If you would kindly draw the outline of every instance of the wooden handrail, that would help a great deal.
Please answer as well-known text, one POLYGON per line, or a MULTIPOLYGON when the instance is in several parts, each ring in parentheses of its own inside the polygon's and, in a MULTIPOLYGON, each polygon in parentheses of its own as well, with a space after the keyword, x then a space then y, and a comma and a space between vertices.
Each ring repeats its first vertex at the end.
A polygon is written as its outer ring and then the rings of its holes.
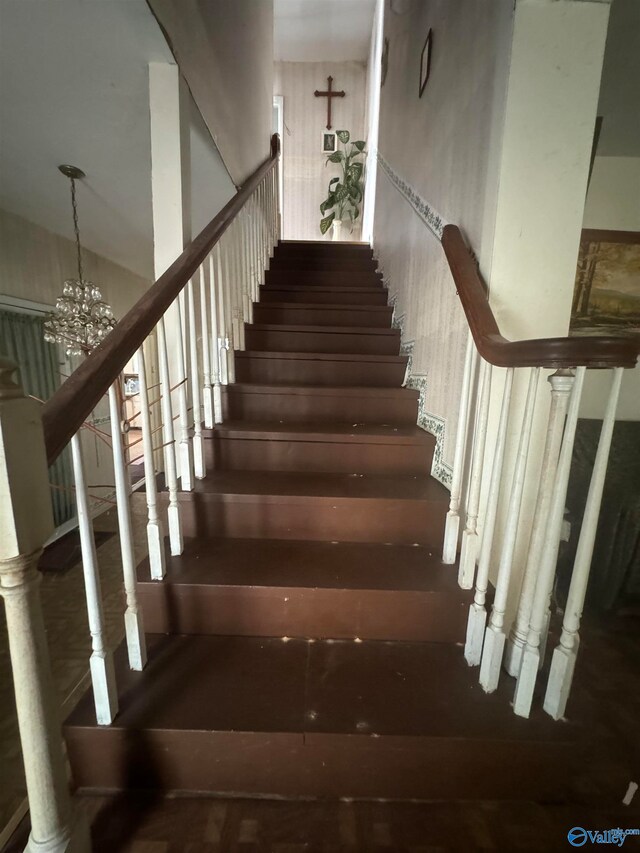
POLYGON ((458 227, 454 225, 446 225, 443 231, 442 243, 465 314, 477 349, 484 360, 498 367, 540 367, 552 369, 569 368, 584 366, 591 368, 635 367, 640 347, 640 341, 635 337, 598 336, 568 337, 510 341, 501 334, 487 296, 487 291, 458 227))
POLYGON ((253 192, 276 163, 279 150, 278 134, 271 137, 271 154, 247 180, 235 195, 117 324, 115 328, 43 406, 43 423, 48 463, 52 464, 115 380, 126 364, 152 331, 212 249, 220 239, 253 192))

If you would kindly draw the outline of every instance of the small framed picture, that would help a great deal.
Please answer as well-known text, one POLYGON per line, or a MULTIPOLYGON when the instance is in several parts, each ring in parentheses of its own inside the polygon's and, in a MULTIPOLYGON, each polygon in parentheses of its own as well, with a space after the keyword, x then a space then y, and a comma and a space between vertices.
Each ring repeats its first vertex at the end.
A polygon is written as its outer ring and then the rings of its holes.
POLYGON ((421 99, 429 77, 432 46, 432 30, 430 27, 421 53, 420 66, 419 93, 419 97, 421 99))
POLYGON ((335 153, 337 145, 336 138, 336 132, 324 131, 322 133, 322 153, 335 153))

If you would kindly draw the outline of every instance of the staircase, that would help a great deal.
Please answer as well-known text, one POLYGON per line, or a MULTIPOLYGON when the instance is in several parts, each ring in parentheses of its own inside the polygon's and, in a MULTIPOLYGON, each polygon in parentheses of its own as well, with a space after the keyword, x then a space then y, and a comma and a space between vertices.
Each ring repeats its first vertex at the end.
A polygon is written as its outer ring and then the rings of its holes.
POLYGON ((235 353, 236 383, 226 387, 223 424, 206 433, 207 477, 191 492, 179 493, 186 547, 181 557, 168 557, 166 580, 151 582, 146 559, 137 569, 150 660, 142 673, 129 671, 124 646, 116 654, 121 711, 112 726, 96 727, 92 697, 85 695, 64 726, 75 783, 85 789, 160 788, 166 790, 300 797, 421 798, 541 798, 574 796, 586 745, 597 730, 587 700, 576 695, 577 722, 557 724, 541 712, 524 721, 508 707, 512 684, 504 677, 497 692, 486 697, 461 653, 470 596, 458 589, 455 567, 440 563, 448 492, 430 476, 434 438, 416 427, 418 393, 402 386, 406 364, 371 248, 358 244, 285 242, 278 245, 245 337, 247 349, 235 353))

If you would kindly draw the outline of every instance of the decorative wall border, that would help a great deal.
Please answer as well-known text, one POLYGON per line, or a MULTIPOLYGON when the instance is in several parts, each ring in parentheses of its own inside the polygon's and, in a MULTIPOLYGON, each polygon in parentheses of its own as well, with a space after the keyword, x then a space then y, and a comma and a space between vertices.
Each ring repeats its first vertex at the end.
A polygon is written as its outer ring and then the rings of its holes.
POLYGON ((379 151, 377 151, 377 160, 382 169, 395 187, 436 237, 441 241, 443 229, 448 223, 437 211, 412 188, 410 184, 398 175, 392 168, 379 151))

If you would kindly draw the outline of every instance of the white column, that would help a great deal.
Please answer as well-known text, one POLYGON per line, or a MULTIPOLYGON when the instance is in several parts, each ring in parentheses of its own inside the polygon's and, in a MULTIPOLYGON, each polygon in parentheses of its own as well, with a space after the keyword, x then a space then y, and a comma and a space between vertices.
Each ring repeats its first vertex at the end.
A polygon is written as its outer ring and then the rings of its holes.
POLYGON ((130 507, 130 490, 125 459, 121 425, 121 414, 118 382, 109 387, 109 400, 113 457, 120 545, 126 601, 124 620, 130 668, 141 672, 146 663, 146 645, 141 610, 138 603, 136 575, 136 566, 132 530, 130 507))
POLYGON ((579 641, 578 634, 588 582, 602 499, 620 389, 623 373, 623 368, 616 368, 604 418, 584 513, 564 616, 560 642, 554 651, 544 703, 544 710, 556 720, 563 717, 571 688, 579 641))
MULTIPOLYGON (((206 474, 202 428, 202 415, 200 397, 200 377, 196 330, 196 317, 193 284, 190 279, 187 285, 187 303, 190 357, 190 371, 194 427, 193 446, 194 467, 195 475, 198 479, 203 479, 206 474)), ((208 341, 203 341, 203 350, 209 347, 208 341)), ((202 265, 199 270, 200 277, 203 273, 202 265)), ((206 317, 206 304, 202 313, 206 317)))
POLYGON ((518 531, 531 434, 540 368, 531 368, 530 378, 512 484, 507 513, 507 523, 503 537, 495 595, 490 621, 486 630, 481 662, 479 682, 486 692, 492 692, 497 688, 505 641, 504 620, 507 600, 510 586, 515 548, 518 531))
POLYGON ((2 522, 0 541, 0 595, 4 601, 13 684, 29 804, 31 829, 26 853, 89 853, 91 846, 86 822, 77 818, 72 809, 68 788, 59 715, 59 701, 52 677, 39 589, 41 578, 37 565, 43 544, 54 530, 47 465, 39 404, 25 397, 19 385, 12 378, 17 366, 0 356, 0 518, 2 522))
MULTIPOLYGON (((576 372, 571 393, 559 459, 551 499, 547 529, 536 582, 531 612, 527 642, 522 654, 521 668, 517 680, 513 706, 515 714, 525 717, 529 716, 536 681, 540 663, 540 640, 543 629, 555 572, 562 523, 564 512, 580 400, 584 379, 585 367, 579 367, 576 372)), ((571 377, 567 377, 567 382, 571 382, 571 377)))
POLYGON ((510 367, 506 372, 500 420, 494 453, 491 478, 487 501, 486 514, 479 560, 474 600, 470 606, 465 647, 465 659, 470 666, 480 665, 487 616, 485 604, 496 521, 503 467, 514 369, 510 367))
POLYGON ((158 356, 159 366, 162 419, 163 427, 162 431, 163 437, 166 486, 169 492, 168 521, 171 554, 175 556, 181 554, 183 550, 180 511, 177 498, 178 486, 177 482, 176 459, 172 401, 164 320, 160 319, 157 328, 158 356))
POLYGON ((475 570, 479 549, 479 538, 477 527, 483 467, 491 384, 491 365, 481 360, 477 408, 473 441, 473 451, 471 475, 466 511, 466 522, 462 537, 458 581, 461 588, 468 589, 473 587, 475 570))
MULTIPOLYGON (((145 481, 145 490, 148 514, 147 529, 147 538, 151 578, 155 580, 162 580, 166 574, 165 561, 164 531, 157 509, 157 487, 154 454, 153 433, 152 429, 144 351, 142 347, 138 351, 138 358, 141 422, 143 442, 145 481)), ((162 390, 158 388, 158 396, 162 390)))
POLYGON ((505 655, 505 667, 510 676, 517 677, 520 669, 522 654, 527 639, 531 609, 537 573, 540 561, 542 549, 547 533, 549 511, 554 478, 557 467, 569 396, 573 380, 573 373, 566 370, 560 370, 548 377, 551 387, 551 403, 532 530, 516 619, 509 638, 505 655))
POLYGON ((446 521, 442 561, 446 564, 454 564, 457 556, 460 519, 460 504, 463 475, 465 463, 472 378, 476 374, 477 353, 471 332, 469 332, 467 342, 459 412, 456 434, 450 503, 446 521))
POLYGON ((78 519, 88 619, 92 645, 90 664, 97 724, 102 725, 110 725, 118 711, 118 701, 112 652, 106 647, 101 591, 92 521, 90 511, 82 451, 79 435, 77 432, 71 440, 72 457, 78 519))

